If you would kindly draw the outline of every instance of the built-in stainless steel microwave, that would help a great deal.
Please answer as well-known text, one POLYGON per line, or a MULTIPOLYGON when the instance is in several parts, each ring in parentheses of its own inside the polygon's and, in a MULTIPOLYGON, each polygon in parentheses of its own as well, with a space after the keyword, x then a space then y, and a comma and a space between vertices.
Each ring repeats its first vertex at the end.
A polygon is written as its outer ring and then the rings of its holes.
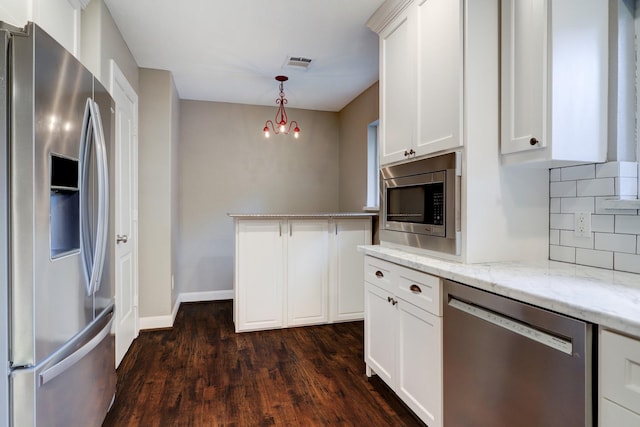
POLYGON ((416 247, 456 255, 460 255, 460 187, 461 153, 455 152, 447 154, 380 168, 381 187, 381 215, 380 238, 381 242, 388 242, 416 247))

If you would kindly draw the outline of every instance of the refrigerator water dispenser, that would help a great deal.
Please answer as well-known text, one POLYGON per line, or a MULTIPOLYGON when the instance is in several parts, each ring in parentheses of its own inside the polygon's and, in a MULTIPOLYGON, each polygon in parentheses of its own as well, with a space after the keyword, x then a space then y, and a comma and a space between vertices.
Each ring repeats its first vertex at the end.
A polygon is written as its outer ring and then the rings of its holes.
POLYGON ((63 157, 55 154, 51 154, 50 217, 50 239, 51 259, 55 259, 80 250, 80 196, 78 182, 78 160, 63 157))

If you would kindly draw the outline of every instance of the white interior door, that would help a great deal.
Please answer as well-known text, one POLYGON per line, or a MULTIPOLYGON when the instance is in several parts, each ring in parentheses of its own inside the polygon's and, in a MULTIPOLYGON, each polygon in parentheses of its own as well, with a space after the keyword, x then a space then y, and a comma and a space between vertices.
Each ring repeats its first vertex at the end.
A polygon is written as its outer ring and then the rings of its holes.
POLYGON ((137 116, 138 100, 137 95, 113 60, 111 60, 111 91, 115 101, 116 114, 115 121, 116 148, 115 163, 115 209, 116 213, 115 224, 116 251, 115 260, 115 294, 116 314, 115 325, 116 367, 120 363, 131 344, 138 334, 138 313, 137 234, 137 116))

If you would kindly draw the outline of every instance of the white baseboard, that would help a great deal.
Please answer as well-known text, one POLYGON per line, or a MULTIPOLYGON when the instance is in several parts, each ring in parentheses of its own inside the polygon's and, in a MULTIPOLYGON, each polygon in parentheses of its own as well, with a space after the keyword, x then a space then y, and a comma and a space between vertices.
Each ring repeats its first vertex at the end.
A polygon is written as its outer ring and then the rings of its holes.
POLYGON ((151 329, 170 328, 173 326, 173 321, 175 317, 171 315, 166 315, 162 316, 139 317, 139 330, 151 329))
POLYGON ((233 290, 220 290, 218 291, 189 292, 179 294, 178 299, 181 302, 192 302, 207 301, 226 300, 234 298, 234 294, 233 290))
POLYGON ((171 315, 160 316, 140 317, 139 320, 139 330, 151 329, 171 328, 174 322, 181 303, 186 302, 212 301, 233 299, 234 295, 234 290, 223 290, 221 291, 187 292, 179 294, 174 305, 171 315))

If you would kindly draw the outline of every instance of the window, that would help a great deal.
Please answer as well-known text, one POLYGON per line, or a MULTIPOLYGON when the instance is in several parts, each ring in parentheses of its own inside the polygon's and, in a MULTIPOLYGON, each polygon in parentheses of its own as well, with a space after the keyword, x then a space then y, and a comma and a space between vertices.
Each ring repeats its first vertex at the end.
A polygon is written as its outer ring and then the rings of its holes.
POLYGON ((380 200, 379 193, 379 167, 378 144, 378 119, 376 121, 368 125, 367 166, 367 208, 378 208, 380 200))

